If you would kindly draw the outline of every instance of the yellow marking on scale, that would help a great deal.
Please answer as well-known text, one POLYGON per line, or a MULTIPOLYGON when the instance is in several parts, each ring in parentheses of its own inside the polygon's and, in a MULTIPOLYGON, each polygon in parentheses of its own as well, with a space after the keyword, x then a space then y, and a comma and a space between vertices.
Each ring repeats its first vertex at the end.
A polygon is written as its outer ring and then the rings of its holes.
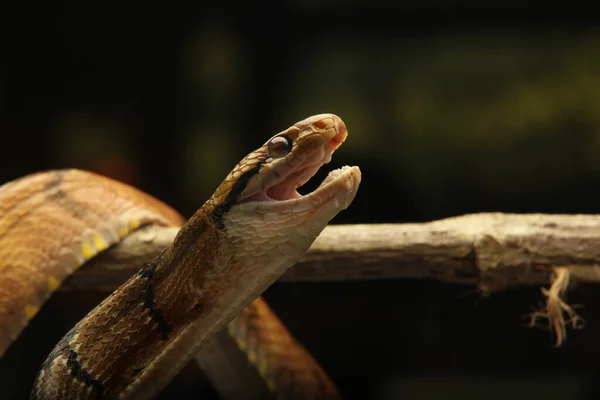
POLYGON ((139 218, 132 218, 123 226, 119 229, 119 236, 122 238, 126 236, 133 231, 140 227, 141 223, 139 218))
POLYGON ((93 242, 95 247, 98 252, 102 251, 108 248, 108 244, 101 235, 95 232, 93 235, 93 242))
POLYGON ((27 304, 24 310, 27 318, 27 319, 31 319, 36 315, 39 310, 39 308, 33 305, 29 304, 27 304))
POLYGON ((268 366, 268 364, 267 360, 263 358, 263 359, 260 360, 258 368, 259 372, 259 373, 261 376, 261 377, 265 378, 266 371, 268 366))
POLYGON ((246 343, 241 340, 237 339, 239 340, 236 340, 238 347, 241 351, 245 351, 247 346, 246 347, 246 343))
POLYGON ((86 260, 88 260, 92 258, 96 253, 96 251, 87 240, 82 244, 81 253, 86 260))
POLYGON ((54 276, 50 276, 48 279, 47 284, 49 289, 52 291, 56 290, 60 284, 60 282, 54 276))
POLYGON ((129 221, 129 227, 130 231, 132 231, 140 227, 140 221, 138 218, 134 218, 129 221))
POLYGON ((249 361, 253 364, 255 364, 257 356, 256 352, 254 351, 249 351, 248 353, 248 357, 249 361))

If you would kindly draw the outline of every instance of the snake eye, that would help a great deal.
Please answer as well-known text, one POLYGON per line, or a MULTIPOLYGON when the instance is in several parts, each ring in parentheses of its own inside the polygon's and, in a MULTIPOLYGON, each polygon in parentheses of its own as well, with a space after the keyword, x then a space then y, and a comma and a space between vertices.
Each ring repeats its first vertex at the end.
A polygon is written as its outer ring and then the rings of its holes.
POLYGON ((279 136, 274 138, 268 143, 268 147, 269 155, 274 159, 283 157, 287 155, 291 151, 293 143, 289 137, 285 136, 279 136))

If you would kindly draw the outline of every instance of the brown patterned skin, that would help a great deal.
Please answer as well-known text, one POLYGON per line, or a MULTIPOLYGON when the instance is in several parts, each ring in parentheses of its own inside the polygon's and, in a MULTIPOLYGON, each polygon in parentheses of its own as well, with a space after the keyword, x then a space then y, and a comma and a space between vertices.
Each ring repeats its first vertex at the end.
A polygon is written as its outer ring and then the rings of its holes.
POLYGON ((184 220, 179 214, 158 200, 132 187, 92 173, 75 170, 41 172, 6 184, 0 188, 0 356, 2 355, 61 282, 94 255, 115 243, 134 229, 147 224, 157 224, 167 226, 180 226, 184 220))
MULTIPOLYGON (((261 147, 244 158, 225 179, 211 198, 183 226, 171 246, 114 292, 67 333, 42 365, 32 391, 33 399, 153 398, 208 340, 246 307, 280 275, 301 257, 331 218, 351 203, 361 181, 358 167, 346 167, 331 174, 317 190, 302 197, 294 189, 309 179, 347 137, 345 127, 339 118, 328 113, 306 119, 275 136, 261 147)), ((145 223, 177 224, 179 216, 167 207, 167 216, 161 214, 159 202, 146 195, 132 201, 126 196, 136 190, 121 184, 126 198, 110 211, 95 211, 95 219, 80 210, 74 199, 90 202, 91 210, 104 207, 100 194, 78 198, 63 188, 64 174, 83 174, 79 171, 54 172, 56 183, 38 182, 31 210, 67 205, 66 213, 73 213, 72 221, 64 222, 64 210, 44 214, 54 222, 45 237, 22 244, 19 238, 38 229, 34 222, 28 222, 28 215, 37 215, 18 204, 29 201, 29 194, 8 195, 7 209, 13 208, 14 218, 1 221, 0 229, 11 241, 6 243, 13 249, 2 255, 2 265, 7 265, 11 272, 6 287, 23 278, 34 287, 21 304, 1 303, 4 311, 0 324, 12 340, 21 328, 13 328, 35 314, 29 306, 38 307, 66 274, 99 251, 114 243, 129 230, 145 223), (25 264, 13 262, 17 253, 30 252, 37 255, 44 246, 55 250, 25 264), (84 224, 83 234, 72 240, 71 223, 84 224), (15 272, 18 268, 35 269, 41 264, 40 272, 32 280, 32 273, 15 272), (48 193, 54 193, 58 200, 48 201, 48 193), (60 246, 53 245, 58 240, 64 240, 60 246)), ((16 185, 30 186, 31 182, 17 181, 0 188, 0 195, 13 191, 16 185)), ((103 187, 118 197, 117 189, 103 187)), ((93 186, 85 178, 81 185, 93 186)))
POLYGON ((239 316, 228 325, 228 332, 236 341, 240 349, 244 352, 266 382, 270 390, 275 393, 276 398, 293 400, 308 399, 314 400, 318 399, 325 400, 338 399, 339 395, 337 389, 321 366, 305 348, 294 338, 268 305, 264 298, 259 297, 249 306, 245 308, 239 316))

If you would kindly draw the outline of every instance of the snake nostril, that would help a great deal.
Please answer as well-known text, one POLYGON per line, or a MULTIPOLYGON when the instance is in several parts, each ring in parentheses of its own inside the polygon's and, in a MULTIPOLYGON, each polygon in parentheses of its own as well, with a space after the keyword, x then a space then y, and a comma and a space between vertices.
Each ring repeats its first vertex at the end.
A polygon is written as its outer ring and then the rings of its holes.
POLYGON ((341 121, 336 121, 335 126, 337 133, 334 137, 330 139, 330 147, 332 151, 336 150, 345 140, 347 136, 347 130, 345 124, 341 121))

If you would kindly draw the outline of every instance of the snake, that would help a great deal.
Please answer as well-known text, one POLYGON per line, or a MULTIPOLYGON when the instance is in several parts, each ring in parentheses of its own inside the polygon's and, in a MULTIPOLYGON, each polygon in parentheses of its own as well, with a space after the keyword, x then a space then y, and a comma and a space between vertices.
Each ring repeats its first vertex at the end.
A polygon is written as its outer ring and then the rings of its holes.
POLYGON ((43 362, 33 384, 30 399, 154 399, 181 369, 220 332, 225 332, 233 338, 277 398, 338 398, 338 391, 318 362, 296 341, 260 295, 285 271, 299 261, 330 220, 352 203, 361 181, 361 170, 355 166, 345 166, 331 171, 315 190, 302 195, 298 191, 331 157, 348 136, 344 121, 334 114, 319 114, 305 119, 278 133, 242 159, 225 178, 210 198, 187 221, 171 207, 152 196, 124 183, 87 171, 73 169, 38 172, 0 186, 0 356, 7 350, 48 299, 72 273, 94 257, 143 227, 152 225, 180 227, 172 243, 106 298, 66 333, 43 362))

